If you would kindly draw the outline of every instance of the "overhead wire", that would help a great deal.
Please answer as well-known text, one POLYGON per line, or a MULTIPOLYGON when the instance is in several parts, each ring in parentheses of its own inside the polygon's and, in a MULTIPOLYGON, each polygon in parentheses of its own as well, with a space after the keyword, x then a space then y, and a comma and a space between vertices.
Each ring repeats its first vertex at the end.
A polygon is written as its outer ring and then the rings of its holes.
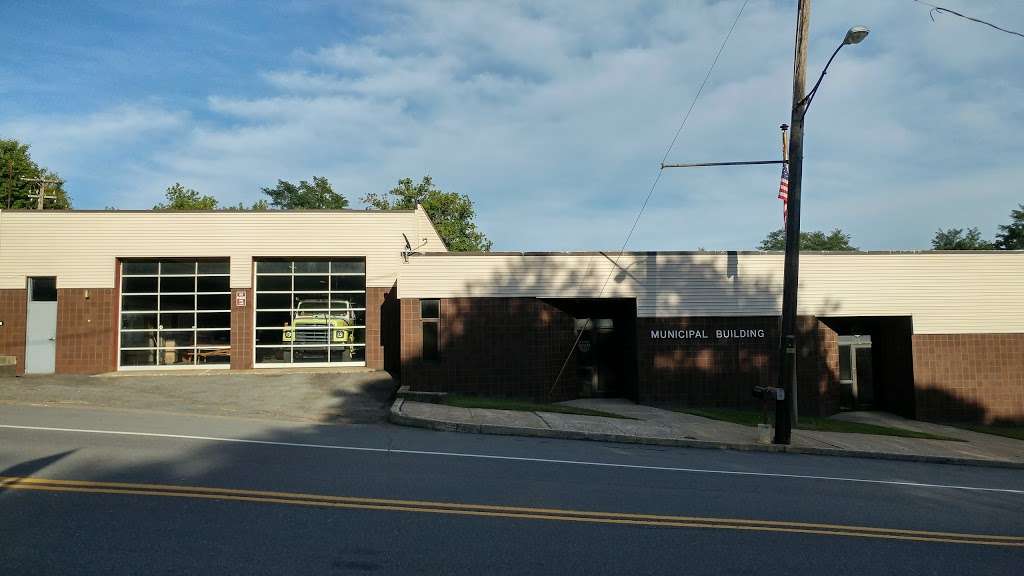
POLYGON ((949 14, 971 21, 985 25, 995 29, 999 31, 1024 38, 1024 33, 1004 28, 990 22, 966 15, 950 9, 942 7, 920 0, 913 0, 916 2, 930 8, 929 14, 933 22, 935 21, 934 14, 939 13, 949 14))
MULTIPOLYGON (((689 106, 663 155, 659 168, 648 192, 629 230, 597 295, 598 299, 602 296, 608 283, 618 268, 618 264, 642 217, 659 183, 664 172, 664 165, 675 145, 706 85, 734 31, 743 12, 750 0, 744 0, 733 21, 689 106)), ((588 318, 583 329, 579 330, 573 345, 567 354, 555 379, 548 392, 549 396, 553 392, 578 345, 584 332, 592 325, 592 319, 588 318)), ((591 258, 581 278, 586 279, 596 256, 591 258)), ((606 257, 603 253, 599 257, 606 257)))

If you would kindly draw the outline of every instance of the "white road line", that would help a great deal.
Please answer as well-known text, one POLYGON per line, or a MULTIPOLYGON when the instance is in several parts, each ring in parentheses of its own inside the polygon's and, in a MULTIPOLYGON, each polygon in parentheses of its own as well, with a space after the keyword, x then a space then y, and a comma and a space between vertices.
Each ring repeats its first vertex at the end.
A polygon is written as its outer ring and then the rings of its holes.
POLYGON ((845 482, 887 485, 919 488, 944 489, 1024 495, 1024 490, 924 483, 903 481, 759 472, 642 465, 601 462, 493 455, 452 452, 411 450, 273 441, 248 439, 125 431, 44 427, 0 424, 0 428, 59 432, 164 438, 203 441, 349 451, 396 454, 452 457, 586 466, 702 474, 709 474, 845 482))

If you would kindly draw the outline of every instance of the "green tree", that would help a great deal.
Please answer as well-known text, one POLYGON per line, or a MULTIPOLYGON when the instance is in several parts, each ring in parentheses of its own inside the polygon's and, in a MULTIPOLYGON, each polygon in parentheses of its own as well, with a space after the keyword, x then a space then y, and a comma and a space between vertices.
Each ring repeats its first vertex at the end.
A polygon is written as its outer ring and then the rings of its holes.
POLYGON ((1011 222, 1006 225, 1000 225, 995 241, 995 248, 1002 250, 1020 250, 1024 249, 1024 204, 1020 204, 1018 209, 1011 210, 1011 222))
POLYGON ((303 180, 296 185, 284 180, 278 180, 277 186, 273 188, 262 188, 262 192, 270 197, 270 205, 278 209, 344 209, 349 205, 349 201, 342 195, 334 191, 327 178, 314 176, 312 183, 303 180))
POLYGON ((186 188, 178 182, 167 188, 165 193, 166 203, 161 203, 154 206, 152 210, 213 210, 217 209, 218 201, 213 196, 201 195, 194 189, 186 188))
POLYGON ((380 210, 413 209, 417 204, 423 207, 432 220, 439 234, 450 251, 489 251, 493 243, 478 230, 474 221, 475 215, 473 204, 468 196, 452 192, 442 191, 434 185, 430 176, 426 176, 416 185, 409 177, 399 180, 398 185, 386 194, 369 193, 361 199, 365 204, 380 210))
MULTIPOLYGON (((855 251, 859 248, 850 245, 851 236, 837 228, 826 234, 821 231, 800 232, 800 250, 805 251, 855 251)), ((769 233, 759 245, 757 249, 767 251, 780 251, 785 249, 785 229, 779 229, 769 233)))
MULTIPOLYGON (((54 172, 40 166, 32 160, 29 151, 29 145, 21 143, 13 139, 0 139, 0 195, 0 207, 18 209, 35 209, 38 201, 28 195, 38 193, 39 184, 27 181, 22 178, 44 178, 52 180, 59 180, 59 176, 54 172)), ((57 196, 55 200, 47 200, 43 207, 47 209, 71 209, 71 201, 62 183, 48 185, 45 193, 57 196)))
POLYGON ((936 232, 932 240, 932 247, 936 250, 990 250, 994 249, 994 245, 990 242, 983 240, 977 227, 973 227, 965 230, 952 228, 946 230, 940 229, 936 232))

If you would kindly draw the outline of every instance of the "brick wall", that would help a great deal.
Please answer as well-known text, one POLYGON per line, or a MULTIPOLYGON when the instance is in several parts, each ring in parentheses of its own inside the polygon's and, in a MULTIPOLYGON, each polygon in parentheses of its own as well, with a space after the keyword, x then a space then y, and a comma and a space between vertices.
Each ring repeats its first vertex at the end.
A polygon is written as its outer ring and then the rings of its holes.
POLYGON ((232 288, 231 336, 231 369, 248 369, 253 367, 253 340, 254 336, 253 323, 254 319, 253 310, 254 301, 252 288, 232 288), (238 306, 237 295, 240 291, 245 293, 245 307, 238 306))
POLYGON ((639 398, 641 402, 702 406, 717 406, 734 407, 751 406, 758 402, 751 394, 751 388, 756 385, 774 385, 776 381, 775 361, 778 338, 778 319, 773 317, 693 317, 689 318, 637 318, 637 333, 639 384, 639 398), (700 330, 709 338, 651 338, 651 330, 700 330), (764 330, 764 336, 751 338, 718 338, 715 330, 742 330, 764 330))
POLYGON ((389 288, 373 287, 366 287, 366 339, 365 358, 367 367, 381 369, 385 368, 385 341, 386 335, 382 328, 382 318, 387 313, 385 306, 388 301, 390 292, 389 288))
POLYGON ((838 412, 840 402, 838 337, 837 332, 813 316, 800 316, 797 320, 797 348, 798 352, 797 367, 798 392, 797 397, 799 414, 811 416, 827 416, 838 412))
POLYGON ((0 355, 16 356, 17 362, 17 374, 23 374, 25 369, 25 353, 27 310, 27 289, 0 289, 0 321, 4 322, 0 329, 0 355))
POLYGON ((419 299, 404 299, 400 301, 402 338, 401 345, 401 381, 415 390, 436 391, 554 400, 571 398, 575 366, 570 362, 557 386, 553 384, 574 340, 574 321, 572 316, 545 302, 530 298, 455 298, 441 300, 439 324, 440 357, 438 361, 423 361, 422 356, 422 325, 419 299))
POLYGON ((915 398, 917 418, 928 420, 960 420, 982 422, 1024 422, 1024 333, 1010 334, 977 334, 913 335, 913 366, 915 382, 915 398))
POLYGON ((91 288, 87 289, 59 289, 57 308, 56 357, 55 369, 57 373, 93 374, 116 370, 117 327, 115 323, 116 303, 115 289, 109 288, 91 288))

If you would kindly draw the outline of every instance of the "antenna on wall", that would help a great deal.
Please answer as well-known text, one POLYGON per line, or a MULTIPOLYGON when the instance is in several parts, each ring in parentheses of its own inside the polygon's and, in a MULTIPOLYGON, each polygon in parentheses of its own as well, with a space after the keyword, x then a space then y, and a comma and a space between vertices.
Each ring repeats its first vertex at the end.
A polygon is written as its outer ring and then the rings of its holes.
POLYGON ((414 248, 412 246, 408 237, 404 232, 402 234, 405 244, 405 246, 402 251, 402 255, 404 262, 408 263, 410 255, 417 254, 419 249, 426 245, 428 242, 428 238, 422 238, 421 243, 414 248))

